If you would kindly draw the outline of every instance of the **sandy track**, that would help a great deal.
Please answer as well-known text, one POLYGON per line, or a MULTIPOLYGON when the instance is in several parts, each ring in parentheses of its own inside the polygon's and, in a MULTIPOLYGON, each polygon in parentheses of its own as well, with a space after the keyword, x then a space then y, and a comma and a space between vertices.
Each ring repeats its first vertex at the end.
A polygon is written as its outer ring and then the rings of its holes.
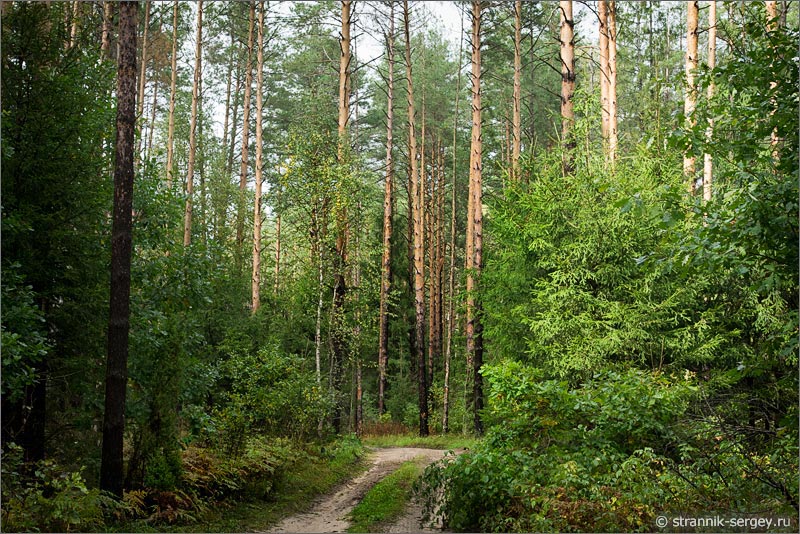
MULTIPOLYGON (((363 497, 372 486, 399 467, 404 462, 417 458, 423 463, 427 464, 444 457, 447 451, 421 448, 397 447, 376 450, 370 454, 371 467, 364 473, 337 488, 332 494, 325 495, 316 501, 308 512, 288 517, 267 532, 308 533, 325 533, 344 532, 351 525, 346 516, 363 497)), ((412 504, 401 519, 389 530, 396 531, 421 531, 418 518, 422 509, 412 504)))

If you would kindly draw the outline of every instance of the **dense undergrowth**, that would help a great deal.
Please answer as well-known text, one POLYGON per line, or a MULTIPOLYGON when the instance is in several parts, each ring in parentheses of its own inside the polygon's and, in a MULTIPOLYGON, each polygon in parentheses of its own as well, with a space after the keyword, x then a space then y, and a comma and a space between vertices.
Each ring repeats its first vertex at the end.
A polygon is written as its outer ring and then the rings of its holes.
POLYGON ((310 498, 352 475, 364 453, 361 443, 352 436, 325 444, 303 443, 286 439, 250 439, 239 455, 232 456, 216 452, 210 448, 190 444, 179 453, 180 477, 168 486, 158 483, 158 473, 153 473, 144 487, 126 491, 122 500, 118 501, 88 486, 80 472, 68 472, 50 460, 31 466, 22 464, 18 447, 3 458, 3 500, 2 515, 4 531, 147 531, 178 530, 200 524, 207 530, 240 531, 249 527, 262 528, 285 513, 297 510, 310 502, 310 498), (261 513, 243 517, 242 508, 248 503, 258 503, 261 513))

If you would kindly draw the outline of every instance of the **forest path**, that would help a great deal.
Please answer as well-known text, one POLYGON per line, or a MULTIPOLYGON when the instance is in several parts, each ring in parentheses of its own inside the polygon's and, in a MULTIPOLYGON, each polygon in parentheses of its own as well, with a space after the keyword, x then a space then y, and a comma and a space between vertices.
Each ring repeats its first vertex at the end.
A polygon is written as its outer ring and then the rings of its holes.
MULTIPOLYGON (((267 532, 308 533, 326 533, 345 532, 350 525, 347 515, 364 496, 371 487, 400 467, 402 463, 417 458, 426 465, 445 457, 446 450, 406 447, 378 449, 370 453, 371 466, 366 472, 340 486, 332 493, 319 498, 312 506, 310 511, 285 518, 267 532)), ((390 526, 389 531, 396 532, 422 532, 419 521, 422 507, 412 502, 402 517, 390 526)))

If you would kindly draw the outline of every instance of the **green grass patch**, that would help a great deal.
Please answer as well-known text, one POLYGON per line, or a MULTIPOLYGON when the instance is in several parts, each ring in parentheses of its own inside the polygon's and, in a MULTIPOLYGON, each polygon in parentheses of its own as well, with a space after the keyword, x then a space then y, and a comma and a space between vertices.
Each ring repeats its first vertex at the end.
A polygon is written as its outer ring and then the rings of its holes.
POLYGON ((413 483, 422 474, 422 468, 415 460, 402 463, 401 467, 383 479, 370 489, 359 504, 350 513, 352 524, 347 531, 361 533, 380 531, 380 526, 400 517, 411 497, 413 483))
POLYGON ((362 437, 362 441, 364 445, 383 448, 390 447, 415 447, 447 450, 452 449, 464 448, 471 449, 475 447, 480 440, 474 437, 457 434, 441 434, 424 437, 412 434, 396 434, 394 435, 368 436, 362 437))

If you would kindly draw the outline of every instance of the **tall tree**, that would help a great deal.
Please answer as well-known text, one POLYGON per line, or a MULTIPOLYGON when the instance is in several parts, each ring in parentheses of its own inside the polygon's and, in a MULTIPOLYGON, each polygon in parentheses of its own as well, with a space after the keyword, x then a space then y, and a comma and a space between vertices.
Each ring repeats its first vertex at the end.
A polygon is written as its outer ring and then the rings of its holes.
POLYGON ((521 37, 522 15, 522 0, 516 0, 514 6, 514 69, 513 92, 512 143, 513 145, 511 159, 511 175, 514 180, 520 180, 520 161, 519 163, 521 148, 521 113, 522 99, 521 76, 522 71, 521 62, 521 37))
POLYGON ((243 114, 239 192, 239 200, 237 212, 237 227, 236 240, 240 259, 242 254, 241 250, 244 242, 244 224, 245 196, 249 158, 250 109, 253 62, 252 58, 254 43, 255 5, 255 0, 250 0, 248 30, 248 42, 244 97, 243 108, 243 114))
POLYGON ((424 343, 425 311, 424 263, 423 252, 423 227, 421 203, 423 199, 423 194, 417 160, 417 148, 415 116, 414 88, 412 74, 410 28, 410 17, 408 0, 403 1, 403 14, 407 87, 409 156, 410 173, 409 177, 412 201, 414 253, 413 257, 415 318, 414 329, 414 354, 417 367, 419 419, 419 436, 427 436, 429 432, 428 419, 428 398, 424 343))
POLYGON ((186 195, 183 244, 187 248, 191 243, 193 204, 194 174, 197 149, 197 127, 199 95, 202 73, 202 32, 203 0, 198 0, 195 54, 194 77, 193 81, 189 141, 189 153, 187 166, 186 195))
POLYGON ((559 4, 560 18, 560 49, 561 71, 561 107, 562 129, 561 133, 566 153, 564 167, 566 173, 572 172, 572 150, 574 143, 572 130, 574 122, 574 113, 573 98, 575 87, 574 25, 572 0, 560 0, 559 4))
POLYGON ((177 61, 179 1, 175 0, 173 7, 172 38, 171 65, 170 99, 169 104, 168 131, 166 165, 167 179, 167 184, 171 187, 174 174, 174 144, 175 114, 177 83, 177 61))
POLYGON ((130 283, 132 247, 132 217, 134 170, 134 132, 135 128, 137 27, 138 1, 122 2, 119 7, 119 59, 118 64, 116 137, 114 183, 114 199, 111 247, 111 276, 103 433, 100 475, 100 487, 121 498, 123 491, 123 441, 125 421, 125 406, 127 382, 127 368, 130 319, 130 283))
POLYGON ((262 199, 263 157, 263 45, 264 19, 264 2, 261 0, 259 8, 258 25, 256 101, 256 150, 255 173, 255 189, 253 235, 252 286, 252 313, 256 312, 260 305, 261 259, 261 241, 262 219, 261 209, 262 199))
POLYGON ((450 227, 449 258, 448 286, 447 335, 444 363, 443 398, 443 417, 442 424, 444 434, 449 431, 450 385, 450 369, 455 322, 454 317, 454 291, 456 252, 456 201, 457 179, 457 129, 459 114, 459 98, 461 91, 463 45, 464 27, 462 14, 461 19, 461 30, 459 36, 459 51, 456 63, 457 73, 457 78, 455 98, 455 107, 453 119, 452 160, 452 172, 450 227))
MULTIPOLYGON (((695 80, 695 75, 698 59, 698 30, 699 0, 688 0, 687 5, 687 35, 685 65, 686 86, 685 90, 684 111, 687 128, 693 128, 695 124, 694 113, 696 107, 697 95, 695 80)), ((683 167, 684 175, 688 181, 688 190, 692 195, 695 191, 695 157, 688 151, 684 154, 683 167)))
POLYGON ((481 310, 477 295, 482 263, 482 156, 481 117, 482 106, 481 97, 481 0, 472 0, 471 64, 472 74, 471 102, 472 112, 472 123, 470 153, 470 171, 467 219, 467 238, 466 267, 467 271, 466 290, 466 351, 472 363, 473 385, 473 395, 472 400, 475 432, 480 434, 484 431, 480 414, 483 404, 482 378, 479 372, 483 362, 483 336, 480 314, 481 310))
MULTIPOLYGON (((342 376, 342 368, 345 352, 343 330, 341 324, 347 287, 345 277, 348 260, 347 246, 349 229, 347 221, 347 211, 342 201, 338 209, 336 224, 334 290, 332 317, 334 323, 332 335, 332 360, 331 375, 333 379, 333 391, 338 391, 342 376)), ((351 0, 341 0, 341 19, 339 81, 338 100, 338 116, 337 131, 338 135, 337 160, 342 173, 347 164, 349 148, 348 126, 350 111, 351 79, 351 0)), ((334 430, 338 432, 341 426, 341 403, 336 402, 333 420, 334 430)))
MULTIPOLYGON (((716 0, 710 0, 708 3, 708 54, 707 63, 709 69, 714 69, 716 65, 716 0)), ((704 201, 710 201, 712 194, 713 166, 713 162, 711 154, 707 152, 704 155, 703 195, 704 201)), ((709 117, 706 132, 706 139, 707 143, 711 143, 713 136, 713 117, 709 117)), ((715 90, 715 86, 712 78, 707 89, 707 97, 709 101, 713 98, 715 90)))
POLYGON ((383 239, 382 243, 381 278, 379 311, 378 386, 378 408, 379 416, 385 412, 385 394, 387 382, 388 345, 389 329, 388 302, 392 284, 391 253, 392 222, 393 210, 393 183, 394 173, 393 150, 394 84, 394 0, 389 1, 389 28, 386 39, 388 70, 387 89, 386 134, 386 162, 384 192, 383 239))

